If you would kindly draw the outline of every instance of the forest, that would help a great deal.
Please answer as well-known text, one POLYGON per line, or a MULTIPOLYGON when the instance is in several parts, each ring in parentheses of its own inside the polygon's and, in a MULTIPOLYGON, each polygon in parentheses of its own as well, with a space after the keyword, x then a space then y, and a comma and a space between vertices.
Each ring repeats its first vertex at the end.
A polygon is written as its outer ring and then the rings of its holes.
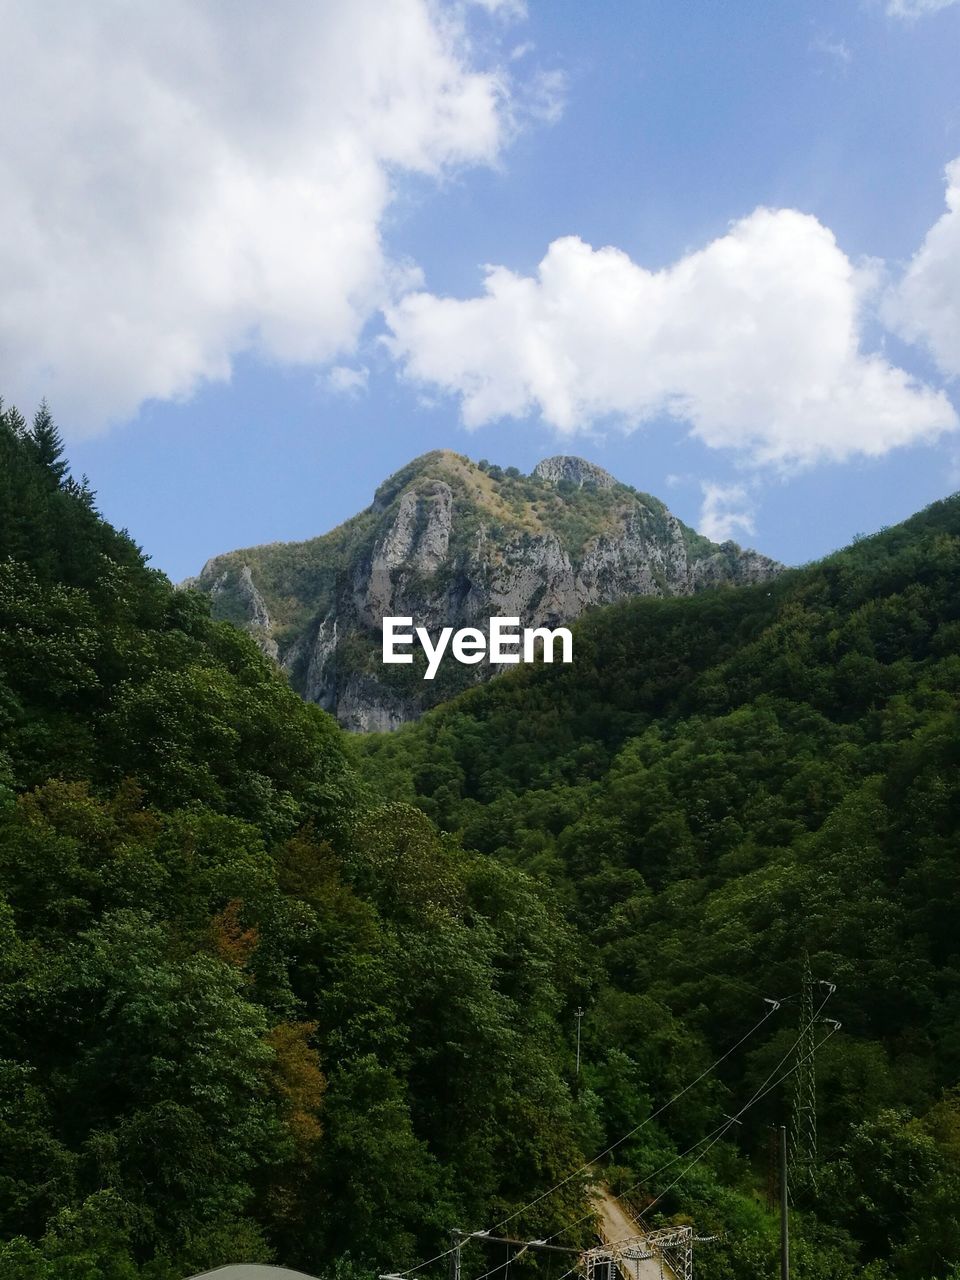
MULTIPOLYGON (((512 1218, 511 1233, 584 1245, 592 1236, 588 1181, 605 1179, 648 1224, 695 1223, 701 1280, 777 1275, 777 1222, 771 1186, 771 1125, 794 1132, 794 1274, 801 1280, 943 1280, 960 1275, 960 961, 957 842, 960 825, 960 501, 954 499, 776 582, 679 599, 639 599, 596 611, 576 625, 574 664, 517 668, 387 737, 351 738, 292 691, 275 665, 195 592, 176 590, 129 538, 102 520, 88 482, 70 477, 57 427, 43 405, 29 424, 12 408, 0 416, 0 1276, 7 1280, 170 1280, 229 1261, 276 1261, 336 1280, 408 1269, 446 1249, 451 1227, 479 1229, 512 1218), (580 1071, 576 1062, 577 1009, 583 1009, 580 1071)), ((475 1280, 503 1260, 474 1245, 464 1254, 464 1280, 475 1280)), ((526 1254, 510 1270, 554 1280, 567 1268, 526 1254)), ((416 1275, 441 1280, 443 1259, 416 1275)))
MULTIPOLYGON (((412 1264, 446 1238, 451 1224, 484 1222, 580 1162, 580 1137, 562 1028, 577 965, 569 927, 525 874, 465 849, 412 806, 383 802, 355 771, 334 720, 301 700, 243 632, 209 618, 206 600, 174 589, 128 538, 100 520, 89 486, 68 477, 57 429, 44 409, 29 426, 9 410, 0 427, 0 1272, 4 1280, 174 1280, 229 1260, 270 1261, 344 1278, 412 1264)), ((578 1190, 542 1205, 534 1226, 553 1231, 582 1210, 578 1190)))
POLYGON ((582 990, 585 1087, 578 1104, 593 1114, 603 1148, 750 1028, 765 997, 785 1001, 762 1040, 750 1040, 721 1067, 721 1096, 695 1092, 615 1153, 640 1208, 654 1205, 653 1221, 687 1217, 723 1238, 697 1262, 699 1275, 776 1275, 770 1203, 770 1125, 817 1128, 794 1152, 793 1180, 799 1232, 793 1271, 802 1276, 943 1277, 960 1261, 960 784, 960 498, 952 498, 824 560, 755 587, 721 590, 685 599, 636 598, 587 615, 576 628, 574 666, 523 669, 431 712, 418 724, 360 743, 368 775, 390 798, 416 804, 465 846, 535 878, 548 902, 575 928, 588 982, 582 990), (689 1147, 748 1099, 802 1031, 804 986, 821 1006, 830 983, 837 987, 818 1024, 814 1069, 763 1097, 675 1187, 676 1169, 654 1178, 667 1153, 689 1147))

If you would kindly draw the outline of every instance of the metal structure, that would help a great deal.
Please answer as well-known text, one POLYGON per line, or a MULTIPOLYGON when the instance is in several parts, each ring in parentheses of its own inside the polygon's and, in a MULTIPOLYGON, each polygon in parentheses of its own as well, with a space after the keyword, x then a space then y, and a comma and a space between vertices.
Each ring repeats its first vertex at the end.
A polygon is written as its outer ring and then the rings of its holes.
MULTIPOLYGON (((474 1280, 506 1279, 511 1263, 533 1251, 567 1255, 572 1264, 560 1280, 693 1280, 693 1245, 716 1240, 716 1236, 696 1236, 692 1226, 668 1226, 647 1229, 642 1219, 631 1215, 605 1185, 591 1192, 596 1211, 542 1239, 520 1239, 494 1234, 598 1163, 667 1107, 673 1105, 741 1046, 781 1006, 781 1001, 763 997, 770 1007, 764 1017, 717 1060, 647 1118, 591 1160, 489 1229, 474 1231, 452 1230, 450 1247, 403 1272, 383 1272, 378 1280, 407 1280, 436 1263, 447 1262, 447 1280, 462 1280, 462 1250, 469 1241, 505 1246, 505 1259, 474 1280), (598 1217, 597 1246, 586 1250, 553 1243, 560 1235, 598 1217)), ((807 954, 804 958, 800 1033, 796 1041, 748 1101, 711 1133, 667 1163, 657 1174, 698 1151, 661 1194, 646 1206, 648 1212, 712 1149, 750 1107, 795 1075, 792 1154, 788 1152, 788 1127, 779 1125, 779 1195, 781 1215, 781 1278, 789 1278, 788 1195, 799 1182, 814 1190, 817 1148, 815 1054, 820 1045, 840 1028, 840 1023, 819 1015, 836 988, 831 982, 814 983, 807 954), (818 1042, 813 1029, 816 1022, 828 1023, 833 1029, 818 1042), (827 992, 814 1010, 814 989, 818 985, 827 992), (792 1155, 788 1178, 788 1154, 792 1155)), ((573 1012, 577 1020, 576 1071, 580 1072, 582 1005, 573 1012)), ((777 1192, 771 1181, 769 1190, 772 1200, 777 1192)))
POLYGON ((797 1046, 797 1064, 794 1076, 791 1146, 791 1184, 798 1193, 816 1194, 817 1120, 815 1043, 814 985, 808 952, 804 949, 803 961, 800 1016, 801 1033, 797 1046))
POLYGON ((780 1126, 779 1135, 780 1201, 780 1272, 781 1280, 789 1280, 790 1271, 789 1254, 789 1195, 788 1172, 787 1130, 785 1126, 780 1126))
MULTIPOLYGON (((693 1280, 693 1244, 716 1238, 695 1236, 691 1226, 653 1228, 614 1242, 604 1238, 604 1243, 584 1251, 572 1247, 553 1244, 546 1240, 527 1240, 493 1235, 487 1231, 471 1232, 456 1230, 451 1233, 452 1244, 448 1258, 448 1280, 460 1280, 462 1247, 470 1240, 505 1245, 517 1249, 516 1258, 530 1250, 573 1256, 574 1261, 566 1276, 576 1276, 581 1280, 693 1280)), ((509 1259, 484 1274, 485 1278, 509 1267, 509 1259)), ((404 1280, 404 1275, 386 1272, 380 1280, 404 1280)))
POLYGON ((651 1261, 658 1266, 661 1280, 693 1280, 693 1246, 695 1239, 692 1226, 681 1226, 654 1229, 632 1238, 586 1251, 583 1256, 583 1274, 587 1280, 641 1280, 650 1274, 649 1269, 643 1269, 642 1264, 651 1261))

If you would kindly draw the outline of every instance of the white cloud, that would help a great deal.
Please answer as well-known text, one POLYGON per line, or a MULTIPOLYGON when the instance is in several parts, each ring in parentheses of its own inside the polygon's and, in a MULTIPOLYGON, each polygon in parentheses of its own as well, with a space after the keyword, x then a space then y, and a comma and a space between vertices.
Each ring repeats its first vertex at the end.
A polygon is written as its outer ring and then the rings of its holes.
POLYGON ((822 37, 814 41, 811 46, 812 51, 822 54, 830 59, 838 66, 842 68, 848 67, 853 61, 853 52, 843 39, 832 39, 828 37, 822 37))
POLYGON ((701 486, 703 497, 698 525, 699 531, 714 542, 724 542, 739 535, 752 536, 755 532, 753 506, 744 485, 723 485, 713 482, 703 482, 701 486))
POLYGON ((343 365, 336 365, 329 370, 322 380, 323 385, 333 393, 349 396, 357 396, 367 389, 369 378, 369 370, 365 367, 356 368, 343 365))
MULTIPOLYGON (((64 422, 92 430, 130 414, 146 399, 188 395, 201 380, 226 378, 237 353, 247 349, 281 362, 321 362, 351 349, 365 320, 389 295, 393 271, 380 237, 396 170, 435 174, 450 166, 495 161, 513 114, 501 76, 472 68, 461 5, 441 10, 430 0, 351 0, 350 5, 291 0, 282 5, 208 0, 97 0, 93 2, 0 0, 0 27, 4 34, 4 104, 0 123, 0 390, 28 406, 46 393, 64 422)), ((517 6, 485 0, 486 7, 504 12, 517 6)))
POLYGON ((926 14, 933 13, 949 7, 957 2, 957 0, 888 0, 887 13, 892 16, 909 19, 917 18, 926 14))
POLYGON ((550 124, 556 123, 563 113, 567 91, 567 75, 561 70, 540 70, 532 76, 523 96, 523 106, 526 112, 531 118, 550 124))
POLYGON ((491 13, 510 19, 524 18, 527 10, 525 0, 472 0, 475 4, 491 13))
POLYGON ((534 278, 517 275, 503 267, 488 267, 484 294, 465 301, 414 292, 387 310, 391 347, 411 379, 460 396, 466 426, 536 413, 566 436, 613 419, 628 429, 656 416, 670 414, 710 447, 736 450, 755 463, 789 466, 858 455, 881 456, 896 446, 929 440, 958 426, 957 415, 944 394, 920 384, 879 355, 861 350, 863 309, 876 287, 876 269, 854 266, 816 218, 789 210, 760 209, 732 226, 727 234, 662 271, 649 271, 615 248, 594 249, 574 236, 553 241, 534 278))
POLYGON ((888 323, 910 341, 922 342, 928 346, 942 372, 949 377, 960 377, 960 156, 946 167, 947 191, 947 211, 931 228, 897 288, 888 295, 884 312, 888 323))

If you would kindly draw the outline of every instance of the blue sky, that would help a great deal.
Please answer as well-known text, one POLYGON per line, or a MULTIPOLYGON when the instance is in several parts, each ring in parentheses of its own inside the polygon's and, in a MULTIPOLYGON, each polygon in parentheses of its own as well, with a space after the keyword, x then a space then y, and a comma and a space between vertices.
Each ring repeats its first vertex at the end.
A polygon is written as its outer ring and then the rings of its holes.
MULTIPOLYGON (((225 8, 171 9, 161 37, 146 5, 118 25, 105 2, 79 39, 63 15, 77 79, 67 82, 65 115, 26 123, 37 172, 14 131, 0 132, 0 158, 23 191, 5 270, 23 304, 0 309, 0 387, 22 401, 45 390, 66 434, 75 470, 89 473, 103 510, 176 579, 197 571, 209 555, 243 545, 318 535, 367 504, 377 483, 412 457, 439 446, 527 470, 550 452, 578 452, 666 501, 683 520, 798 564, 960 488, 960 210, 947 212, 945 170, 960 154, 960 5, 923 0, 772 4, 771 0, 496 4, 436 7, 365 2, 349 7, 277 7, 254 37, 216 30, 225 8), (356 61, 324 96, 337 41, 356 61), (61 206, 51 165, 70 148, 61 206), (112 71, 118 41, 127 72, 112 71)), ((40 51, 27 4, 8 4, 26 80, 40 51)))

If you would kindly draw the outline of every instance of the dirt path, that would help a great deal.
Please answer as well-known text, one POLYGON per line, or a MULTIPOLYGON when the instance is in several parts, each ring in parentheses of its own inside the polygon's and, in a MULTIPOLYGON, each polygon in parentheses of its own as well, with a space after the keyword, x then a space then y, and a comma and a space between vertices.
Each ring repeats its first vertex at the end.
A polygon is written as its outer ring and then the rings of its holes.
MULTIPOLYGON (((605 1243, 609 1245, 618 1244, 643 1234, 643 1229, 606 1188, 598 1188, 595 1197, 600 1215, 600 1227, 605 1243)), ((675 1280, 675 1274, 666 1262, 659 1256, 643 1260, 623 1260, 621 1270, 628 1280, 675 1280)))

